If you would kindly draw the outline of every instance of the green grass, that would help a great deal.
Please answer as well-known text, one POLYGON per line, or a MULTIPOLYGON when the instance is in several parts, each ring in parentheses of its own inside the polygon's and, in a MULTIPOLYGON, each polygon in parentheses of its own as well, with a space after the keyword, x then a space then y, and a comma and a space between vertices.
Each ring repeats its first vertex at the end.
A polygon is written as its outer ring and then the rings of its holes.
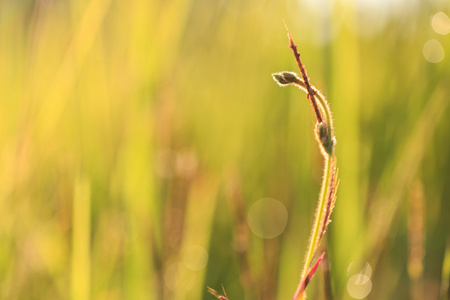
MULTIPOLYGON (((444 299, 448 286, 448 260, 450 172, 450 116, 448 110, 450 72, 448 36, 435 33, 429 20, 438 10, 450 14, 445 4, 424 2, 391 12, 381 27, 369 34, 361 34, 361 22, 371 19, 358 14, 357 3, 325 4, 317 10, 306 2, 234 1, 135 1, 93 0, 89 1, 2 1, 0 7, 0 299, 213 299, 206 289, 207 285, 220 291, 222 283, 230 299, 290 299, 297 288, 322 177, 322 157, 312 134, 315 116, 303 95, 294 89, 281 89, 272 83, 271 72, 296 69, 286 39, 283 19, 295 38, 313 84, 328 97, 335 122, 340 185, 331 224, 326 235, 335 299, 353 299, 346 290, 349 278, 369 262, 372 289, 367 299, 409 299, 414 285, 422 284, 427 299, 444 299), (251 205, 262 198, 275 198, 285 206, 290 216, 283 234, 269 240, 257 236, 245 225, 251 205), (408 272, 409 218, 408 199, 416 181, 423 185, 424 252, 422 273, 411 279, 408 272), (424 59, 423 46, 429 39, 439 40, 447 57, 435 64, 424 59), (237 178, 241 201, 229 195, 230 178, 237 178), (205 250, 209 256, 203 268, 205 250), (244 281, 247 273, 254 280, 244 281), (322 36, 333 37, 324 43, 322 36)), ((322 292, 321 278, 315 276, 308 287, 308 298, 317 300, 322 292)))

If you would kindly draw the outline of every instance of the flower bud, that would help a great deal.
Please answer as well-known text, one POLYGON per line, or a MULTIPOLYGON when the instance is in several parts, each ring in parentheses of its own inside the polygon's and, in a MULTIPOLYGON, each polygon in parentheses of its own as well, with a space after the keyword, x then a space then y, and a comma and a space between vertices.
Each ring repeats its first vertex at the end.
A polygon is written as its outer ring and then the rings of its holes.
POLYGON ((279 85, 283 86, 287 85, 292 84, 304 85, 304 83, 298 76, 298 75, 293 72, 283 71, 284 72, 280 72, 272 74, 273 78, 279 85))
POLYGON ((320 145, 323 152, 329 155, 331 155, 335 144, 335 139, 330 136, 330 129, 326 123, 321 122, 316 124, 316 138, 320 145))

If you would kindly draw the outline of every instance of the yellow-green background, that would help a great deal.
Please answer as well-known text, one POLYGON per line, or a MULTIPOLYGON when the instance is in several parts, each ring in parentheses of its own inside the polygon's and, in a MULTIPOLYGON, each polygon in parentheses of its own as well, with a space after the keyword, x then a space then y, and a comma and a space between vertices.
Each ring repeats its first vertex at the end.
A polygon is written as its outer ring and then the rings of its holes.
MULTIPOLYGON (((271 78, 271 72, 297 69, 286 38, 285 22, 297 43, 313 84, 327 96, 334 114, 340 182, 337 203, 327 235, 332 284, 335 299, 352 299, 347 292, 347 280, 367 262, 371 267, 372 290, 367 299, 411 299, 423 288, 424 299, 447 299, 450 267, 449 253, 450 203, 450 35, 439 35, 431 26, 432 16, 440 11, 450 14, 449 1, 370 1, 178 0, 170 1, 66 0, 0 1, 0 299, 213 299, 206 291, 206 285, 221 291, 222 283, 230 299, 291 299, 299 279, 321 181, 322 159, 313 135, 314 115, 305 95, 295 88, 279 88, 271 78), (252 234, 246 224, 247 211, 255 201, 269 196, 284 203, 290 215, 285 231, 277 238, 266 240, 252 234), (201 246, 209 253, 207 266, 197 271, 186 268, 186 251, 192 246, 201 246), (423 46, 429 39, 437 39, 447 55, 440 63, 430 63, 423 56, 423 46), (408 270, 408 253, 414 236, 419 237, 418 250, 424 252, 423 269, 408 270), (414 223, 420 225, 421 215, 425 226, 408 235, 414 223), (410 203, 423 204, 411 214, 410 203)), ((319 271, 308 288, 309 299, 322 299, 323 280, 319 271)))

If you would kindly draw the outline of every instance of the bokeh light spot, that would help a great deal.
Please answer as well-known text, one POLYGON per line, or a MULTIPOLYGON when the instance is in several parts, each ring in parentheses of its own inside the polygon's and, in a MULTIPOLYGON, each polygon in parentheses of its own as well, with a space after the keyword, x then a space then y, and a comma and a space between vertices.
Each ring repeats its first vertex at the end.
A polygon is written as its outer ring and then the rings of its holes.
POLYGON ((173 291, 178 290, 182 290, 189 291, 193 287, 195 280, 195 272, 187 268, 184 263, 178 262, 170 265, 166 270, 164 276, 164 280, 168 288, 173 291))
POLYGON ((447 14, 443 13, 445 12, 440 11, 433 16, 431 22, 432 27, 435 32, 442 35, 446 35, 446 34, 450 33, 450 19, 447 14))
POLYGON ((194 270, 199 270, 205 267, 207 263, 208 259, 208 253, 205 248, 204 248, 200 246, 192 246, 187 248, 184 252, 183 259, 184 263, 189 269, 194 270))
MULTIPOLYGON (((365 263, 358 273, 358 275, 362 274, 370 278, 372 275, 372 268, 370 264, 369 263, 365 263)), ((355 264, 355 266, 352 261, 349 266, 347 270, 347 274, 355 274, 355 270, 358 265, 359 264, 355 264)))
MULTIPOLYGON (((366 297, 370 293, 372 289, 372 283, 370 278, 372 274, 372 268, 369 263, 365 263, 358 273, 350 277, 347 283, 347 290, 349 294, 352 298, 358 299, 362 299, 366 297)), ((347 273, 354 273, 356 268, 358 268, 358 264, 354 265, 352 262, 348 268, 347 273)))
POLYGON ((443 48, 439 41, 435 39, 431 39, 424 44, 423 49, 423 54, 426 60, 432 63, 438 63, 444 59, 445 55, 445 53, 443 48))
POLYGON ((356 299, 362 299, 366 297, 371 292, 372 288, 372 283, 369 277, 365 275, 361 274, 357 274, 350 277, 347 283, 347 290, 350 296, 356 299))
POLYGON ((173 177, 175 172, 174 169, 174 161, 175 153, 172 151, 167 149, 163 149, 156 153, 155 166, 155 171, 158 176, 162 178, 169 179, 173 177))
POLYGON ((255 202, 250 208, 248 215, 248 223, 250 228, 254 234, 260 237, 268 239, 273 238, 281 234, 284 230, 286 226, 288 218, 288 213, 286 208, 283 203, 277 200, 269 198, 264 198, 255 202))

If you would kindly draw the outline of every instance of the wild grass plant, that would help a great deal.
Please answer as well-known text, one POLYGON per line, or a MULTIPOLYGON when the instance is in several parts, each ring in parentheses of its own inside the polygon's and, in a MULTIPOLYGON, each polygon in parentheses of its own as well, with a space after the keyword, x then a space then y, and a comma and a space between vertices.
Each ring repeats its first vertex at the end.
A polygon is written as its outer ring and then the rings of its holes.
MULTIPOLYGON (((289 47, 293 52, 301 77, 293 72, 286 71, 272 74, 274 80, 281 86, 293 85, 299 88, 306 93, 307 97, 311 102, 317 121, 314 133, 321 152, 324 158, 324 167, 322 184, 314 222, 311 233, 310 240, 299 285, 292 299, 304 299, 306 288, 325 254, 325 252, 318 257, 314 262, 322 238, 328 225, 331 221, 330 217, 335 205, 337 188, 338 188, 338 179, 335 150, 336 140, 334 132, 332 116, 329 105, 326 99, 315 87, 311 85, 305 68, 300 58, 300 54, 294 42, 290 33, 288 31, 289 47)), ((213 289, 208 287, 210 293, 220 299, 228 299, 224 289, 224 296, 213 289)))

